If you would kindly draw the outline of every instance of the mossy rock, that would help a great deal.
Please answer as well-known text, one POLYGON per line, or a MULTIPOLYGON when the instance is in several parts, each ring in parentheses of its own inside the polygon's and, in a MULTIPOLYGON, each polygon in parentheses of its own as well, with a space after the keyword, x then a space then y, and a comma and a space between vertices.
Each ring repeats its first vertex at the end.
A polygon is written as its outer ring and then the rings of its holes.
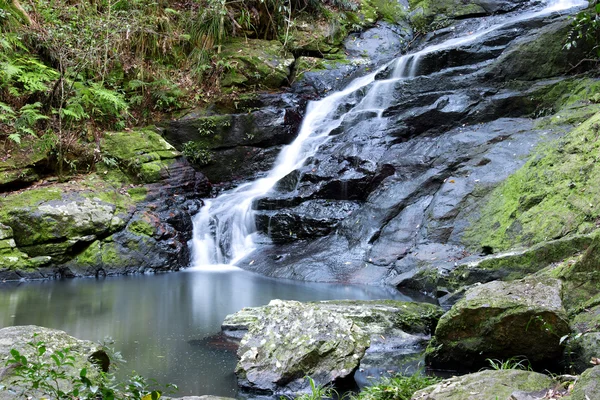
POLYGON ((570 370, 575 373, 581 373, 590 367, 592 358, 597 358, 600 354, 600 332, 589 332, 581 334, 577 334, 569 340, 565 349, 565 355, 566 363, 570 370))
POLYGON ((530 371, 509 369, 505 370, 488 370, 447 379, 439 383, 418 391, 412 396, 411 400, 454 400, 513 399, 512 394, 516 392, 538 392, 553 388, 557 384, 549 376, 530 371))
POLYGON ((290 35, 287 45, 290 50, 295 54, 310 54, 323 56, 330 54, 339 52, 343 41, 347 36, 349 32, 344 24, 334 24, 329 21, 323 20, 303 20, 301 19, 296 21, 290 35))
POLYGON ((593 314, 581 314, 581 313, 589 311, 600 304, 600 271, 598 267, 600 264, 600 235, 596 235, 592 243, 587 249, 581 257, 573 262, 568 262, 562 265, 555 274, 564 281, 564 290, 563 299, 565 306, 571 315, 580 315, 577 321, 582 324, 583 329, 590 328, 585 326, 593 323, 595 318, 593 314), (587 319, 587 323, 583 322, 587 319))
POLYGON ((295 393, 310 389, 305 376, 311 376, 317 385, 328 385, 336 380, 351 376, 370 344, 369 335, 350 319, 328 310, 297 302, 274 300, 264 308, 264 314, 251 324, 246 335, 242 339, 237 353, 239 360, 236 370, 239 385, 246 388, 263 392, 278 393, 295 393))
POLYGON ((509 281, 523 278, 530 274, 540 271, 551 264, 562 261, 587 249, 591 244, 596 234, 589 234, 585 235, 577 235, 541 243, 526 249, 516 250, 491 255, 475 261, 459 265, 446 276, 442 277, 440 285, 456 290, 463 286, 479 283, 485 283, 494 280, 502 280, 509 281))
POLYGON ((278 41, 271 41, 255 39, 239 39, 231 40, 223 46, 221 57, 227 64, 224 74, 221 80, 221 86, 226 87, 242 86, 247 87, 257 86, 263 88, 271 88, 275 89, 288 84, 292 66, 294 62, 294 57, 285 51, 282 44, 278 41))
POLYGON ((9 189, 19 187, 26 186, 40 179, 45 171, 45 164, 47 160, 47 155, 40 151, 28 149, 25 143, 22 149, 0 162, 0 189, 9 189))
MULTIPOLYGON (((145 129, 122 132, 107 132, 101 142, 102 155, 105 160, 115 161, 119 167, 132 181, 142 183, 152 183, 160 181, 167 172, 174 159, 181 155, 175 148, 168 143, 153 129, 145 129)), ((99 163, 100 173, 104 172, 102 169, 103 165, 99 163)), ((111 168, 105 165, 107 173, 111 168)))
POLYGON ((483 208, 479 217, 465 233, 464 240, 468 245, 479 249, 486 246, 498 251, 518 246, 527 246, 576 234, 586 234, 596 229, 595 221, 600 218, 600 186, 594 184, 600 180, 600 165, 595 161, 600 150, 600 143, 597 139, 600 129, 600 114, 596 114, 560 139, 552 143, 540 146, 529 161, 490 194, 488 202, 483 208))
POLYGON ((482 15, 487 14, 486 10, 475 1, 469 0, 465 1, 461 0, 443 0, 439 1, 433 0, 409 0, 409 8, 411 12, 411 21, 417 30, 421 31, 425 31, 441 27, 449 23, 449 19, 458 18, 475 15, 482 15))
POLYGON ((506 282, 496 281, 473 287, 466 292, 465 297, 455 304, 440 320, 435 331, 434 339, 428 346, 427 362, 434 367, 473 370, 486 365, 486 359, 507 359, 513 357, 525 357, 534 365, 548 368, 559 360, 562 354, 560 338, 570 332, 567 316, 561 301, 561 284, 559 280, 546 277, 532 277, 518 281, 506 282))
POLYGON ((576 60, 583 59, 587 51, 586 46, 574 47, 568 50, 564 48, 564 43, 571 26, 571 21, 566 19, 541 28, 537 34, 529 36, 521 41, 499 57, 489 68, 487 72, 490 78, 505 81, 515 79, 528 81, 559 76, 571 69, 576 60))
POLYGON ((570 395, 563 397, 564 400, 585 400, 600 399, 600 366, 595 366, 595 367, 585 370, 576 382, 570 395))

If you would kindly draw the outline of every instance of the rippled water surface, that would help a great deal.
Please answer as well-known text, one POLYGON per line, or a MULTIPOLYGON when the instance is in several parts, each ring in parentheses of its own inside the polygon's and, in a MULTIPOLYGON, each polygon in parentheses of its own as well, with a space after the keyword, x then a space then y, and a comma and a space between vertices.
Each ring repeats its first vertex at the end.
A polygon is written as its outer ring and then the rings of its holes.
POLYGON ((111 336, 115 341, 114 346, 128 362, 121 368, 121 373, 134 371, 163 383, 170 382, 180 386, 179 395, 204 394, 235 396, 237 389, 233 372, 236 362, 235 352, 213 336, 220 331, 220 325, 226 315, 245 307, 267 304, 271 299, 319 300, 332 299, 369 299, 388 298, 411 300, 391 288, 321 284, 274 280, 229 267, 224 270, 193 270, 163 275, 118 277, 99 280, 85 279, 0 285, 0 323, 1 327, 32 324, 64 330, 75 337, 97 341, 111 336))

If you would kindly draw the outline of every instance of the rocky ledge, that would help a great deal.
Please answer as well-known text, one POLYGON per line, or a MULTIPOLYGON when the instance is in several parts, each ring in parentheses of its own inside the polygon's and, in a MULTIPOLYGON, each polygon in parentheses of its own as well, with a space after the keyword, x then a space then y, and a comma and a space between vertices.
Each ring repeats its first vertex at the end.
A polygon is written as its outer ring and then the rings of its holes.
POLYGON ((0 280, 38 279, 59 277, 92 276, 174 270, 187 266, 189 261, 188 241, 191 234, 191 217, 202 204, 199 198, 209 193, 210 185, 204 176, 193 169, 174 148, 170 145, 153 129, 135 131, 107 133, 101 143, 101 161, 97 164, 95 173, 64 183, 43 181, 29 188, 0 197, 0 280))

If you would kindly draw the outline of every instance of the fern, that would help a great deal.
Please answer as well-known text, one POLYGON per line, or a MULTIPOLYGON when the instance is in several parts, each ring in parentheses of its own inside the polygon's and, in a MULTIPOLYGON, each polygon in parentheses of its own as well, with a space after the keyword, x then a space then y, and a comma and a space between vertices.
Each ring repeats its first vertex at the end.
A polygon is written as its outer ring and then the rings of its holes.
POLYGON ((45 115, 40 112, 41 104, 40 102, 36 102, 36 103, 24 105, 19 111, 19 115, 16 119, 14 125, 17 131, 17 134, 27 134, 32 136, 37 137, 36 133, 34 129, 36 125, 39 121, 49 119, 49 117, 45 115))
POLYGON ((5 123, 14 120, 14 119, 16 115, 13 109, 8 105, 2 102, 0 102, 0 122, 5 123))
POLYGON ((12 141, 17 144, 20 144, 21 142, 21 135, 18 133, 12 133, 8 135, 8 138, 12 141))

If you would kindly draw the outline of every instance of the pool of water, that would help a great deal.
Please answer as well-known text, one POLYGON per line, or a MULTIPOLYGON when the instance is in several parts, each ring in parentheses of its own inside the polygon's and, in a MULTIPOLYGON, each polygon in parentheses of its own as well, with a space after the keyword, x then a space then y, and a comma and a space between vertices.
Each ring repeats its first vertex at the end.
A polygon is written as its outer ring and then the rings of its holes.
POLYGON ((162 384, 169 382, 179 386, 179 396, 209 394, 235 397, 238 393, 234 372, 236 358, 234 350, 213 338, 220 330, 220 325, 227 314, 233 313, 244 307, 264 305, 273 299, 290 299, 303 301, 335 299, 394 299, 410 301, 411 299, 392 288, 335 284, 323 284, 276 280, 230 267, 210 270, 194 269, 164 275, 114 277, 102 279, 77 279, 73 280, 0 284, 0 327, 31 324, 60 329, 78 338, 101 341, 110 336, 115 342, 113 346, 128 362, 121 367, 121 373, 134 371, 146 377, 155 379, 162 384))

